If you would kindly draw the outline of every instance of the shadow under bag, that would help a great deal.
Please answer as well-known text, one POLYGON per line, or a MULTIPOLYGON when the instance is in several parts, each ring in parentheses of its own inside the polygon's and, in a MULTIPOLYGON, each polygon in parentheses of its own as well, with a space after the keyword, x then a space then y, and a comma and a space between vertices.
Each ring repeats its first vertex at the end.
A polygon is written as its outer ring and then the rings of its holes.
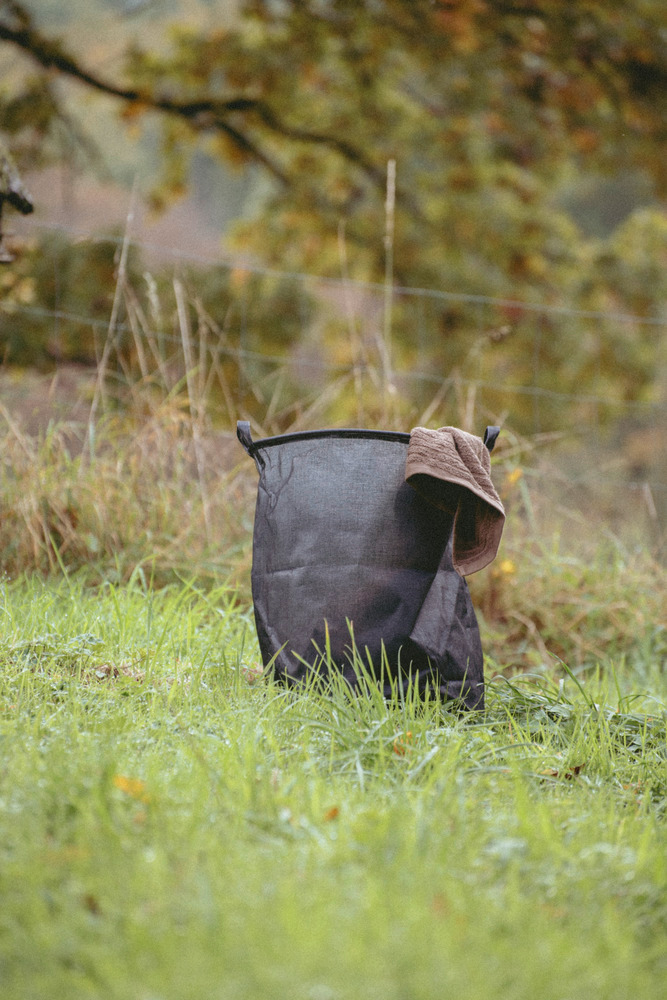
MULTIPOLYGON (((253 539, 252 590, 256 625, 263 664, 285 683, 299 682, 314 671, 325 678, 329 669, 337 669, 353 687, 359 682, 359 659, 384 688, 387 698, 395 687, 417 683, 418 690, 461 701, 468 708, 483 708, 483 656, 478 626, 466 581, 455 569, 452 559, 454 513, 439 508, 405 481, 410 434, 363 430, 326 430, 289 434, 253 441, 248 422, 238 422, 238 439, 255 462, 259 475, 253 539)), ((485 440, 490 451, 498 432, 489 428, 485 440)))

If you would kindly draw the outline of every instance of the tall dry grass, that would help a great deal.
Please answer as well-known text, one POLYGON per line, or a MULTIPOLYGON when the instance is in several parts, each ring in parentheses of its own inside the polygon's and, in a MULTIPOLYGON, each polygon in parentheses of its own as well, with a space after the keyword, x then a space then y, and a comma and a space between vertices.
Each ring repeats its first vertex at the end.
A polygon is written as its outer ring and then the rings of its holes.
MULTIPOLYGON (((180 348, 163 352, 156 329, 120 275, 118 296, 123 296, 135 368, 128 361, 128 344, 121 345, 111 324, 89 404, 89 420, 45 422, 41 431, 29 433, 17 414, 0 405, 0 571, 12 578, 27 573, 85 573, 90 582, 126 580, 139 569, 156 587, 179 577, 237 586, 240 600, 249 604, 252 530, 257 473, 235 438, 234 420, 247 415, 243 396, 221 361, 211 318, 176 280, 172 321, 180 348)), ((504 540, 496 563, 470 580, 474 603, 479 611, 487 654, 498 668, 523 669, 557 665, 560 657, 572 669, 620 659, 665 662, 667 577, 657 556, 663 541, 658 531, 623 534, 605 523, 597 507, 593 512, 558 500, 542 441, 522 441, 507 431, 494 455, 494 475, 509 512, 504 540)), ((281 407, 279 380, 250 387, 263 418, 253 422, 258 435, 321 425, 339 398, 346 400, 354 372, 311 399, 281 407)), ((423 421, 481 427, 494 416, 478 412, 468 392, 455 413, 445 412, 446 401, 437 393, 426 412, 405 411, 403 429, 423 421)), ((627 521, 634 530, 642 519, 638 510, 627 521)))
POLYGON ((95 428, 95 449, 91 451, 87 425, 59 423, 36 435, 27 435, 7 411, 0 407, 0 567, 6 575, 86 570, 91 579, 126 579, 140 566, 158 585, 177 576, 230 580, 243 584, 249 566, 254 487, 234 435, 222 432, 208 434, 197 462, 191 420, 181 400, 168 400, 157 406, 102 417, 95 428))
MULTIPOLYGON (((240 601, 249 604, 252 532, 256 472, 231 431, 215 431, 201 417, 195 439, 192 414, 185 397, 156 401, 152 391, 142 399, 139 391, 124 412, 102 416, 95 427, 95 446, 91 448, 87 424, 56 423, 37 436, 26 433, 8 411, 0 408, 0 568, 5 575, 83 573, 91 583, 126 580, 139 569, 156 587, 178 578, 196 578, 205 586, 227 582, 238 588, 240 601)), ((667 580, 665 569, 645 546, 627 546, 609 532, 594 533, 587 522, 554 520, 552 506, 525 469, 503 459, 501 453, 494 472, 508 509, 507 527, 497 561, 469 581, 482 626, 486 653, 498 669, 558 668, 559 657, 573 669, 621 659, 664 662, 667 651, 665 623, 667 580)))

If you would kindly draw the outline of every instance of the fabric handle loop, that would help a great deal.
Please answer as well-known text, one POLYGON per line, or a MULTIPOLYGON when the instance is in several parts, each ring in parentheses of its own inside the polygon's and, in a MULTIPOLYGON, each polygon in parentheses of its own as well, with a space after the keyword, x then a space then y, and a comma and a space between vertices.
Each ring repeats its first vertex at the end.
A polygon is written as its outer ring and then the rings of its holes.
POLYGON ((496 426, 487 426, 484 433, 483 442, 489 452, 492 452, 500 432, 500 427, 496 426))
POLYGON ((237 436, 247 453, 252 456, 253 450, 253 443, 251 433, 250 425, 249 421, 243 421, 239 420, 237 423, 237 436))
POLYGON ((246 451, 254 460, 260 475, 265 463, 261 454, 252 438, 249 421, 237 421, 237 436, 240 442, 246 451))

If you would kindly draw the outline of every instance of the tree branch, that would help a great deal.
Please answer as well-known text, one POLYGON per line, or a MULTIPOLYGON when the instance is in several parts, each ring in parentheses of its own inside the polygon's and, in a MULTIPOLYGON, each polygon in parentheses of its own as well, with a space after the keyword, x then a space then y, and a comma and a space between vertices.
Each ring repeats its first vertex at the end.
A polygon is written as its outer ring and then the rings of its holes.
MULTIPOLYGON (((0 0, 0 5, 9 9, 16 19, 15 26, 0 22, 0 40, 15 46, 46 70, 53 70, 107 96, 186 120, 196 131, 216 130, 222 132, 244 153, 260 164, 283 185, 290 186, 290 176, 277 161, 263 150, 248 134, 229 120, 229 116, 253 116, 272 133, 291 141, 329 148, 364 173, 378 190, 383 191, 385 181, 384 168, 376 165, 358 148, 345 140, 331 135, 289 125, 263 100, 241 96, 231 97, 225 100, 206 97, 189 101, 180 101, 142 89, 120 85, 98 75, 83 66, 56 41, 47 39, 34 27, 29 15, 15 0, 0 0)), ((421 213, 414 199, 399 188, 396 199, 418 217, 421 213)))
MULTIPOLYGON (((227 135, 239 149, 261 164, 277 179, 285 185, 289 184, 289 178, 280 165, 254 143, 250 137, 224 119, 224 115, 251 111, 255 102, 246 98, 235 98, 225 101, 204 100, 189 102, 180 102, 154 95, 147 91, 118 85, 99 76, 82 67, 74 58, 62 50, 58 43, 46 39, 34 29, 26 13, 16 28, 0 22, 0 39, 16 46, 46 70, 53 70, 105 95, 115 97, 126 103, 138 105, 185 119, 197 130, 215 129, 227 135)), ((17 18, 23 11, 18 5, 10 1, 9 6, 17 18)))

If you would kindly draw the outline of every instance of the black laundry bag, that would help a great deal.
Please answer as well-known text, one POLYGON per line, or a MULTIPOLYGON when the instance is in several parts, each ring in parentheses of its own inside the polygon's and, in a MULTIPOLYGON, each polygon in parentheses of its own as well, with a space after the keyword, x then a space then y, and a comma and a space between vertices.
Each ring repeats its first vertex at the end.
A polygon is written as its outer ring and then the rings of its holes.
POLYGON ((353 687, 359 683, 359 657, 390 698, 397 686, 417 685, 420 692, 439 693, 443 699, 458 699, 469 708, 483 708, 483 656, 478 626, 467 585, 452 564, 452 516, 436 508, 404 481, 409 433, 333 429, 282 435, 253 441, 247 421, 237 425, 238 438, 255 462, 259 475, 253 542, 252 591, 257 632, 263 663, 284 683, 300 682, 314 671, 325 677, 329 669, 337 669, 353 687))

